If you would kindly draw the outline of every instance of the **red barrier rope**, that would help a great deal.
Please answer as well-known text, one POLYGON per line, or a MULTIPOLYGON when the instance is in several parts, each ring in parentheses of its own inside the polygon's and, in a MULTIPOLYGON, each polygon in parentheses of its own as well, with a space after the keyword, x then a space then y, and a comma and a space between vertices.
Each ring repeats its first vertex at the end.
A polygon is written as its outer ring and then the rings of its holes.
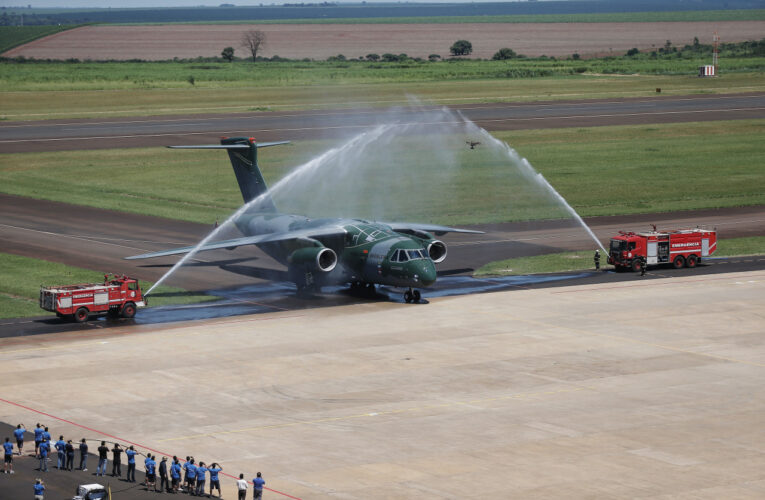
MULTIPOLYGON (((127 443, 164 456, 175 456, 174 454, 153 449, 138 443, 123 439, 113 435, 86 426, 36 409, 25 406, 15 402, 0 398, 1 401, 14 406, 70 424, 95 433, 115 439, 123 443, 127 443)), ((265 487, 264 489, 294 500, 302 500, 299 498, 280 491, 265 487)), ((221 471, 219 474, 226 476, 232 479, 238 480, 239 478, 221 471)), ((186 462, 182 458, 178 461, 186 462)))

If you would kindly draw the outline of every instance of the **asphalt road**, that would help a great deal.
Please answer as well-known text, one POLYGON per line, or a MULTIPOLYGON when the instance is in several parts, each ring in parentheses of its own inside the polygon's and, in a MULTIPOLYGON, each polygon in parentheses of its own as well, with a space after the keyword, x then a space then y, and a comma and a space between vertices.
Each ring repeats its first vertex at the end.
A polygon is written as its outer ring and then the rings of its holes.
MULTIPOLYGON (((255 136, 259 141, 312 139, 343 137, 379 124, 386 111, 379 109, 358 109, 354 110, 322 110, 299 112, 260 112, 135 118, 52 120, 32 122, 4 122, 0 124, 0 153, 158 146, 170 144, 185 144, 216 143, 221 136, 255 136)), ((499 103, 456 106, 451 108, 489 131, 543 128, 578 127, 740 119, 765 119, 765 93, 723 95, 663 96, 658 94, 649 98, 609 99, 524 103, 499 103)), ((421 120, 420 109, 402 109, 396 113, 397 119, 405 123, 421 120)))

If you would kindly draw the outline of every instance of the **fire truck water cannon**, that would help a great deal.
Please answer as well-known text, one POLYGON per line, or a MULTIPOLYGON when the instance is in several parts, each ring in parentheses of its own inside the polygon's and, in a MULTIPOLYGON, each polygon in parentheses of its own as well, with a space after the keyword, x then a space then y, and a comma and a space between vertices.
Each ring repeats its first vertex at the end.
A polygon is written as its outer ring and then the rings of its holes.
POLYGON ((693 268, 704 258, 713 254, 716 250, 717 237, 716 230, 708 230, 699 228, 657 231, 655 224, 650 231, 640 233, 620 231, 618 236, 611 238, 608 259, 608 263, 614 265, 617 270, 630 269, 639 272, 643 259, 647 265, 671 264, 677 269, 684 267, 693 268))
POLYGON ((104 274, 104 283, 93 283, 61 286, 41 287, 40 292, 39 304, 42 309, 56 313, 59 318, 70 319, 80 323, 88 320, 90 316, 107 314, 112 317, 118 317, 131 318, 135 316, 138 307, 145 307, 148 303, 142 292, 138 280, 125 275, 113 274, 104 274))

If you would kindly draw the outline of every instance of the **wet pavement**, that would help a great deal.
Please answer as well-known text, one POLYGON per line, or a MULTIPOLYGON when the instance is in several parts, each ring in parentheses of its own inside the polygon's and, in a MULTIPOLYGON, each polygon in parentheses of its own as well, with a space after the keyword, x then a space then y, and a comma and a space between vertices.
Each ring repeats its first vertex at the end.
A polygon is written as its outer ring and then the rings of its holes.
MULTIPOLYGON (((62 332, 74 332, 130 325, 143 326, 282 311, 291 311, 381 301, 404 303, 402 289, 379 286, 373 296, 353 292, 346 287, 323 287, 320 293, 298 295, 292 282, 274 281, 223 289, 211 290, 206 292, 219 300, 192 304, 142 308, 133 320, 120 319, 114 320, 103 317, 79 324, 64 321, 50 315, 34 318, 23 318, 6 320, 0 324, 0 338, 62 332)), ((481 278, 462 275, 440 276, 434 287, 422 291, 423 299, 420 305, 425 305, 430 298, 483 293, 517 289, 526 289, 639 280, 668 279, 690 275, 702 275, 756 270, 765 268, 765 256, 717 258, 707 259, 695 269, 674 269, 670 266, 650 268, 645 277, 636 273, 608 270, 481 278)))

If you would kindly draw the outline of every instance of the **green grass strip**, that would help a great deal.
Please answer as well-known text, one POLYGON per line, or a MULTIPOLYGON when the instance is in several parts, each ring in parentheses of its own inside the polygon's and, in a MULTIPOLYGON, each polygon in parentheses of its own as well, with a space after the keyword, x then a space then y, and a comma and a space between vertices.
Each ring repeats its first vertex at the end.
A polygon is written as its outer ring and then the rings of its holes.
POLYGON ((77 26, 73 25, 43 25, 41 26, 0 26, 0 53, 7 51, 13 48, 53 34, 68 30, 77 26))
MULTIPOLYGON (((33 316, 41 316, 48 313, 38 306, 40 286, 48 286, 102 282, 104 273, 48 261, 4 253, 0 253, 0 318, 9 318, 33 316)), ((165 305, 195 303, 214 300, 219 298, 201 293, 188 292, 182 289, 160 285, 149 297, 151 307, 165 305)), ((147 291, 153 283, 146 281, 139 282, 143 291, 147 291)))
MULTIPOLYGON (((716 208, 765 204, 764 148, 765 120, 735 120, 729 121, 627 126, 527 130, 496 132, 494 136, 509 143, 537 169, 583 217, 716 208)), ((223 220, 241 205, 241 196, 228 159, 218 151, 181 151, 159 148, 89 150, 7 154, 0 155, 0 191, 16 195, 209 224, 223 220)), ((509 163, 498 163, 487 155, 488 164, 478 163, 473 171, 488 175, 492 182, 463 167, 448 188, 460 194, 458 201, 437 194, 440 187, 432 186, 422 190, 418 201, 420 220, 452 224, 471 224, 526 219, 526 213, 509 207, 508 190, 513 178, 509 163)), ((288 146, 268 149, 259 156, 265 178, 272 185, 293 168, 338 144, 333 141, 296 141, 288 146)), ((404 149, 406 164, 427 165, 429 150, 415 140, 404 149)), ((457 165, 470 165, 490 150, 461 148, 454 152, 457 165)), ((385 205, 409 208, 414 201, 403 188, 391 191, 385 205)), ((282 209, 304 214, 289 205, 282 209)))
MULTIPOLYGON (((580 271, 594 271, 593 250, 586 251, 568 252, 510 259, 490 263, 483 266, 474 272, 474 276, 501 276, 580 271)), ((720 239, 718 243, 718 249, 712 257, 733 257, 765 254, 765 237, 747 237, 743 238, 720 239)), ((601 265, 605 268, 612 268, 605 261, 606 257, 602 256, 601 265)))

